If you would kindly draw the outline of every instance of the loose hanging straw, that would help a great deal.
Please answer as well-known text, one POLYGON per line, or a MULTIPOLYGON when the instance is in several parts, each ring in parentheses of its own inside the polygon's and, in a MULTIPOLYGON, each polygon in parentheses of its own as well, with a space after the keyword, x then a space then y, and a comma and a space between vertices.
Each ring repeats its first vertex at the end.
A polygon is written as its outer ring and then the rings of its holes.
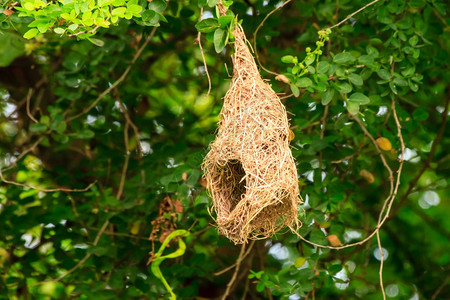
POLYGON ((238 23, 234 30, 235 44, 235 53, 232 58, 234 67, 231 86, 225 96, 222 110, 221 110, 217 136, 203 162, 203 167, 208 189, 213 201, 213 209, 217 215, 216 221, 219 233, 223 234, 236 244, 246 243, 250 239, 261 239, 270 237, 286 226, 295 229, 301 225, 298 219, 298 207, 301 202, 299 194, 296 166, 289 145, 289 124, 285 108, 277 95, 261 77, 254 59, 248 47, 242 27, 238 23))

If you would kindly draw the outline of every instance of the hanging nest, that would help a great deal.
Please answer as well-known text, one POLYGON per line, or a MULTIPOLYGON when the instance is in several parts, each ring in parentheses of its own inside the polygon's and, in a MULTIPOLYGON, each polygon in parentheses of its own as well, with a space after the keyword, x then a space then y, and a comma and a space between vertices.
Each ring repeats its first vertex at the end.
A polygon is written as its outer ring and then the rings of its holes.
POLYGON ((234 67, 231 87, 226 94, 220 116, 217 136, 203 162, 204 175, 213 201, 213 209, 217 215, 216 220, 219 233, 224 235, 237 244, 246 243, 248 239, 263 239, 271 236, 286 226, 293 228, 299 227, 298 214, 298 207, 301 202, 299 195, 297 171, 289 145, 289 124, 285 108, 277 95, 261 77, 254 59, 246 43, 245 33, 238 24, 234 29, 235 43, 235 53, 232 58, 234 67))

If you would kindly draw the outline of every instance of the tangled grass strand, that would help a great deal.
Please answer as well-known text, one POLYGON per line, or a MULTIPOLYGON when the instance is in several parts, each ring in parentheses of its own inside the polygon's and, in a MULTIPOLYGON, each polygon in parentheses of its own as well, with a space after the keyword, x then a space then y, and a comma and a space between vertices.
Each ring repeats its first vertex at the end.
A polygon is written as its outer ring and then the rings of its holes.
POLYGON ((289 123, 284 105, 268 83, 261 78, 255 61, 247 45, 245 35, 241 27, 237 25, 234 31, 235 41, 235 53, 233 57, 233 74, 232 83, 225 96, 215 141, 211 143, 209 152, 204 159, 203 166, 204 174, 213 203, 219 233, 224 235, 236 244, 246 243, 250 239, 263 239, 271 236, 286 226, 297 229, 300 225, 298 218, 298 207, 301 202, 299 194, 297 171, 289 145, 289 123))

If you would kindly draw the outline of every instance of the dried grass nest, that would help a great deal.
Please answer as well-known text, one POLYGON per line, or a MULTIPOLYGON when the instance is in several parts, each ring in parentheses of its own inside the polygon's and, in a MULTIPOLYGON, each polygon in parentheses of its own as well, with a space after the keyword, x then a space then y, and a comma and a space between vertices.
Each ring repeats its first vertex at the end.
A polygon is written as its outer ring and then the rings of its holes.
POLYGON ((300 224, 298 217, 298 207, 301 202, 299 194, 297 171, 289 145, 289 124, 285 108, 277 95, 261 77, 254 59, 247 45, 245 35, 241 27, 237 25, 234 30, 235 42, 235 53, 232 58, 234 67, 231 86, 225 96, 223 107, 220 114, 216 139, 210 145, 210 151, 206 156, 202 166, 208 189, 212 198, 219 233, 224 235, 236 244, 246 243, 250 239, 263 239, 271 236, 286 226, 297 229, 300 224))

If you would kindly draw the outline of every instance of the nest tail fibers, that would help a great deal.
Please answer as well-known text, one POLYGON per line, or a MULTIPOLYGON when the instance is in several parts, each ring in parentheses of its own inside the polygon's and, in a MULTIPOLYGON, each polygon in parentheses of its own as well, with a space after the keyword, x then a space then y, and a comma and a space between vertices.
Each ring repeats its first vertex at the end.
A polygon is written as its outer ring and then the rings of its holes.
POLYGON ((233 74, 232 83, 225 96, 222 110, 221 110, 217 136, 203 162, 203 167, 208 189, 212 198, 219 233, 223 234, 236 244, 246 243, 248 239, 260 239, 270 237, 287 225, 291 228, 299 226, 298 216, 298 207, 301 201, 299 194, 296 166, 289 145, 289 124, 285 108, 277 95, 261 77, 254 59, 246 43, 245 33, 238 24, 234 29, 235 43, 235 53, 233 57, 233 74))

